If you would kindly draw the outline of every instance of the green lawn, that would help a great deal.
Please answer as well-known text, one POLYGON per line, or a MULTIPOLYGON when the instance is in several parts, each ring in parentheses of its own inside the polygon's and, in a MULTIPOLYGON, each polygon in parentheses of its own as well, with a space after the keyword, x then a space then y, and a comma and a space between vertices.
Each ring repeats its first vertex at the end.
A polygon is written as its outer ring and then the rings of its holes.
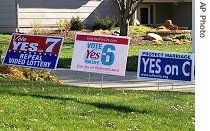
MULTIPOLYGON (((195 93, 166 92, 148 91, 136 91, 105 89, 102 90, 102 95, 100 89, 83 87, 77 87, 55 84, 47 82, 23 81, 0 78, 0 130, 54 130, 64 130, 81 131, 85 130, 93 131, 102 130, 136 131, 152 131, 156 130, 163 131, 181 131, 179 130, 188 131, 195 130, 194 120, 195 118, 195 93)), ((131 45, 129 48, 129 53, 127 65, 127 70, 135 71, 137 67, 137 59, 139 50, 155 50, 181 52, 191 52, 191 44, 184 44, 182 45, 163 45, 137 46, 131 45)), ((73 49, 73 43, 64 43, 59 60, 58 67, 69 67, 71 60, 73 49)), ((0 35, 0 49, 5 53, 11 36, 9 35, 0 35)))
MULTIPOLYGON (((137 71, 138 59, 138 54, 140 50, 156 50, 163 51, 180 52, 184 52, 188 53, 193 51, 192 50, 191 44, 181 44, 179 45, 130 45, 129 50, 127 61, 127 71, 137 71)), ((66 68, 70 67, 71 60, 73 52, 73 43, 64 43, 62 47, 62 48, 59 61, 58 63, 58 67, 66 68)), ((4 54, 6 52, 9 41, 11 36, 9 35, 0 35, 0 49, 2 49, 4 54)))
POLYGON ((0 50, 4 51, 2 52, 5 53, 8 47, 9 41, 10 43, 11 35, 4 35, 0 34, 0 50))
POLYGON ((0 78, 0 130, 46 130, 61 131, 59 130, 97 131, 112 130, 127 131, 152 131, 156 130, 163 131, 191 131, 195 130, 194 120, 195 116, 195 93, 166 92, 144 91, 136 91, 105 89, 102 90, 102 95, 100 89, 92 88, 88 91, 87 87, 76 87, 61 85, 46 83, 23 81, 11 80, 0 78))
MULTIPOLYGON (((181 45, 146 45, 132 45, 129 47, 129 51, 127 59, 127 65, 126 70, 129 71, 137 71, 138 59, 138 55, 140 50, 152 50, 176 52, 191 53, 192 51, 192 49, 191 44, 183 44, 181 45)), ((64 43, 61 51, 60 58, 58 63, 58 67, 69 67, 70 65, 73 52, 73 43, 64 43)))

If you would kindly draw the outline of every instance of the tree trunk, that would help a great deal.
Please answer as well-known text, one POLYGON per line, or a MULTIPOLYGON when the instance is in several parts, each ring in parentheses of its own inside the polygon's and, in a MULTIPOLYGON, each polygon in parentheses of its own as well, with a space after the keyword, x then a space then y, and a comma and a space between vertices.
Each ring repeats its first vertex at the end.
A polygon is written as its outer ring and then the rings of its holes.
POLYGON ((129 20, 125 18, 121 18, 120 23, 120 36, 128 36, 129 24, 129 20))

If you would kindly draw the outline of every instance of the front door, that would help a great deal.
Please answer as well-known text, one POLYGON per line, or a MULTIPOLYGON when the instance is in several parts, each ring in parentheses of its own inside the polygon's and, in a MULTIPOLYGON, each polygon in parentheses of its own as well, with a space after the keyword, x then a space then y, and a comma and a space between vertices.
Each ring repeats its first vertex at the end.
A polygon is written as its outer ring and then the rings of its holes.
POLYGON ((149 13, 148 15, 148 8, 147 7, 145 8, 140 8, 140 24, 149 24, 148 17, 149 13))
POLYGON ((154 5, 150 4, 152 5, 142 5, 138 8, 137 13, 137 18, 140 24, 153 24, 155 23, 154 19, 155 21, 154 16, 155 13, 153 12, 155 11, 154 9, 154 5))

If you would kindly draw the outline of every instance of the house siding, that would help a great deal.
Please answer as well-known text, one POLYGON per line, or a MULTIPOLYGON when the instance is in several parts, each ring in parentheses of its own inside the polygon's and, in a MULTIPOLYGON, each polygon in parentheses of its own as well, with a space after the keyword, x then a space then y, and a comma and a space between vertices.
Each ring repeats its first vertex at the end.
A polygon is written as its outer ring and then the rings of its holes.
POLYGON ((41 25, 41 27, 56 27, 59 19, 65 19, 69 20, 73 17, 77 17, 77 15, 80 19, 85 21, 86 26, 89 26, 94 24, 94 20, 95 16, 96 13, 100 13, 103 18, 103 14, 110 16, 114 16, 116 11, 115 10, 112 3, 110 4, 111 1, 105 2, 104 1, 80 0, 74 1, 76 0, 29 0, 21 0, 19 3, 19 23, 20 31, 24 31, 28 28, 33 26, 33 25, 37 23, 41 25))
MULTIPOLYGON (((20 28, 20 32, 25 32, 29 30, 35 23, 41 24, 41 27, 57 27, 57 23, 59 19, 65 19, 69 20, 73 17, 77 17, 77 16, 81 19, 85 21, 86 26, 92 26, 94 23, 94 19, 97 12, 102 16, 100 17, 109 16, 112 18, 116 18, 117 11, 115 6, 112 1, 90 0, 76 0, 78 1, 72 0, 0 0, 0 32, 6 33, 10 33, 15 32, 20 28), (18 16, 17 13, 17 5, 16 1, 20 1, 19 2, 18 16)), ((143 4, 150 5, 154 5, 154 10, 155 12, 153 22, 154 20, 154 24, 163 24, 166 19, 170 19, 174 22, 172 23, 182 27, 187 27, 192 28, 192 2, 182 2, 185 1, 192 1, 190 0, 182 0, 178 1, 178 0, 176 4, 172 2, 167 2, 167 0, 147 0, 143 4)))
POLYGON ((16 4, 15 0, 0 0, 0 32, 3 33, 15 32, 16 30, 17 21, 15 20, 17 20, 16 13, 16 4))

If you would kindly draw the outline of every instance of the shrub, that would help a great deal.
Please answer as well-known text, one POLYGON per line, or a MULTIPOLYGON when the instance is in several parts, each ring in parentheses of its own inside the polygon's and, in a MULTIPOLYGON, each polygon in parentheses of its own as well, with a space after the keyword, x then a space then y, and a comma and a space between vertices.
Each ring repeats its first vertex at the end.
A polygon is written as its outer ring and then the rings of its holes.
POLYGON ((111 19, 110 17, 106 16, 105 18, 101 18, 100 16, 101 15, 97 13, 95 17, 95 24, 93 25, 93 29, 96 30, 102 29, 103 30, 109 30, 113 28, 114 26, 115 28, 116 23, 117 23, 115 19, 111 19))
POLYGON ((72 17, 70 24, 71 22, 71 28, 69 29, 74 30, 81 30, 85 28, 85 26, 84 21, 83 23, 79 17, 72 17))
POLYGON ((181 40, 184 39, 191 40, 191 35, 189 34, 178 34, 180 35, 176 35, 171 38, 181 40))
POLYGON ((142 25, 138 25, 140 26, 129 26, 129 30, 130 34, 135 34, 144 35, 150 32, 154 32, 155 34, 156 29, 146 26, 142 25))
POLYGON ((97 30, 93 31, 93 34, 97 34, 110 35, 112 34, 112 31, 110 30, 105 30, 99 29, 101 30, 97 30))
POLYGON ((71 25, 70 26, 70 21, 69 21, 65 19, 59 19, 57 22, 58 29, 60 32, 64 31, 68 31, 69 30, 71 25))
POLYGON ((55 83, 61 83, 57 77, 49 71, 45 70, 41 69, 43 70, 36 69, 24 68, 15 66, 11 66, 3 65, 0 62, 0 77, 7 78, 19 79, 26 80, 43 81, 51 81, 55 83))
POLYGON ((40 30, 41 26, 41 22, 39 21, 33 20, 31 24, 32 29, 31 33, 36 35, 41 34, 41 28, 40 30))

